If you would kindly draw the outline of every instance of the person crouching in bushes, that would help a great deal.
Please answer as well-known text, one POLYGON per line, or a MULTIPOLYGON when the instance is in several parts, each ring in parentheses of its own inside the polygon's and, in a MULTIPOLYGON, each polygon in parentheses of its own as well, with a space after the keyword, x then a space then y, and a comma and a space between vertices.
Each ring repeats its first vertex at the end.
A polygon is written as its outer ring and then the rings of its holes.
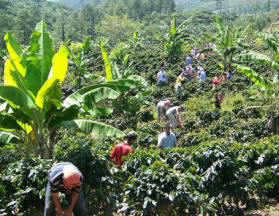
POLYGON ((68 162, 62 162, 54 165, 51 169, 47 186, 46 191, 45 203, 44 216, 70 216, 75 215, 82 216, 86 216, 88 215, 84 200, 83 195, 81 191, 83 176, 81 172, 72 163, 68 162), (62 209, 59 199, 59 192, 65 194, 66 198, 69 202, 69 207, 65 210, 62 209))
POLYGON ((110 155, 111 160, 113 161, 115 165, 119 165, 120 166, 123 164, 122 157, 127 155, 134 150, 132 149, 131 145, 136 141, 137 137, 137 133, 133 131, 131 131, 125 135, 126 141, 125 141, 122 143, 116 145, 113 149, 110 155))
POLYGON ((212 81, 213 88, 211 89, 214 90, 215 90, 217 85, 218 85, 222 84, 220 83, 218 75, 216 75, 212 81))
POLYGON ((221 109, 221 104, 223 100, 222 95, 220 93, 216 93, 215 96, 215 106, 217 109, 221 109))
POLYGON ((158 140, 158 147, 163 149, 170 148, 170 149, 176 147, 176 138, 175 134, 171 132, 171 127, 169 123, 167 124, 165 124, 163 128, 164 132, 159 135, 158 140))
POLYGON ((179 93, 179 90, 178 92, 179 88, 183 85, 182 84, 186 78, 184 72, 182 72, 178 77, 175 84, 175 89, 176 93, 179 93))
POLYGON ((178 106, 176 106, 172 107, 167 110, 166 114, 168 117, 170 122, 170 126, 173 128, 182 127, 183 123, 180 116, 180 113, 184 111, 185 109, 186 108, 182 105, 178 106))
POLYGON ((166 107, 171 105, 171 102, 168 100, 164 100, 166 101, 161 101, 157 104, 158 120, 159 122, 165 118, 166 114, 166 107))

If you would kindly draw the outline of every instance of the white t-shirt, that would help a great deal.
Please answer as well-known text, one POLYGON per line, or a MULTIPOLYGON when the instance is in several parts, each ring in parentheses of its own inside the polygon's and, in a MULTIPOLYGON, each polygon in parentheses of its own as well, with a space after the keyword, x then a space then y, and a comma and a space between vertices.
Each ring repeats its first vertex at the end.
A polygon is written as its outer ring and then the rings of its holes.
POLYGON ((172 115, 177 114, 178 114, 178 110, 179 106, 176 106, 169 108, 166 113, 167 115, 172 114, 172 115))
POLYGON ((157 105, 158 109, 160 107, 165 107, 165 101, 160 101, 157 105))
POLYGON ((163 149, 170 148, 174 148, 176 145, 176 136, 171 131, 169 135, 167 135, 166 132, 164 132, 160 134, 158 138, 158 147, 162 147, 163 149))
POLYGON ((159 71, 157 75, 157 77, 159 80, 160 81, 166 81, 166 72, 164 71, 159 71))

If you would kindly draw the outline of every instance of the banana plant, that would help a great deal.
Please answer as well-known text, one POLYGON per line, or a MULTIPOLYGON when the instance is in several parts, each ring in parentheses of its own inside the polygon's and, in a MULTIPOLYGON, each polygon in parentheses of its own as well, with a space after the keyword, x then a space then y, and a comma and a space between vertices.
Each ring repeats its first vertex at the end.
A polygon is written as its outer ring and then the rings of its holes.
POLYGON ((181 56, 183 52, 183 49, 182 49, 184 41, 187 39, 189 39, 189 35, 187 33, 186 35, 186 30, 185 25, 186 21, 188 22, 188 20, 186 20, 184 22, 179 25, 177 25, 176 18, 174 17, 171 24, 169 28, 169 32, 165 36, 161 38, 157 36, 154 37, 163 44, 164 50, 166 54, 171 61, 173 61, 177 58, 181 56))
POLYGON ((270 33, 265 33, 263 34, 262 35, 263 41, 266 42, 267 46, 273 51, 271 55, 268 55, 254 51, 243 52, 235 57, 236 62, 237 61, 241 63, 239 64, 234 64, 234 67, 240 72, 244 74, 250 78, 256 84, 262 87, 263 89, 268 90, 275 90, 276 85, 277 83, 266 79, 261 72, 257 72, 247 65, 252 63, 260 65, 267 67, 276 71, 275 73, 275 77, 276 79, 279 73, 279 48, 278 50, 279 42, 279 38, 277 34, 275 32, 274 34, 270 33))
POLYGON ((24 150, 28 153, 32 152, 43 157, 53 158, 54 138, 57 130, 61 127, 65 127, 70 128, 76 131, 103 137, 112 136, 123 137, 123 132, 115 128, 100 122, 91 120, 93 117, 106 115, 111 113, 113 110, 105 106, 98 106, 98 104, 108 104, 108 100, 116 99, 120 94, 138 85, 138 81, 124 79, 88 86, 75 92, 62 102, 61 85, 66 75, 68 64, 68 58, 69 52, 63 44, 55 54, 45 21, 41 21, 37 26, 31 37, 29 46, 27 50, 23 50, 10 33, 5 34, 5 39, 9 55, 9 59, 5 62, 4 79, 4 84, 0 86, 1 109, 0 120, 0 141, 6 143, 12 142, 24 144, 24 150))
POLYGON ((81 87, 81 82, 82 76, 85 76, 86 72, 86 67, 89 61, 89 60, 85 58, 85 55, 88 51, 90 46, 91 38, 90 36, 86 36, 85 39, 84 43, 82 43, 80 47, 82 49, 76 53, 71 49, 68 46, 69 56, 72 61, 73 61, 75 68, 75 72, 74 73, 77 78, 77 88, 80 89, 81 87))
POLYGON ((129 63, 129 55, 125 55, 122 60, 121 63, 120 67, 118 66, 116 62, 114 62, 110 59, 108 54, 105 48, 105 43, 103 40, 100 45, 101 50, 104 62, 106 79, 108 81, 126 79, 136 81, 138 82, 138 87, 142 86, 147 87, 147 82, 143 77, 136 75, 132 75, 133 70, 132 69, 132 62, 129 63))
POLYGON ((228 26, 224 26, 218 18, 216 18, 216 31, 217 29, 216 38, 216 42, 217 48, 215 51, 218 55, 222 57, 222 63, 220 63, 221 67, 225 70, 224 71, 230 70, 231 72, 232 67, 233 59, 236 54, 241 52, 243 47, 243 42, 245 38, 245 36, 246 30, 244 30, 240 27, 236 29, 234 29, 228 26))

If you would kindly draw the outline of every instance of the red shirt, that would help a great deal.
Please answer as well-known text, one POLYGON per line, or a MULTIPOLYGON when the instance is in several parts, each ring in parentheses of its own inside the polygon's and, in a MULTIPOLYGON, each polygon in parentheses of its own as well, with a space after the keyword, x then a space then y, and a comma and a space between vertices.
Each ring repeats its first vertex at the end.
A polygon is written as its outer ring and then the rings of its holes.
POLYGON ((214 78, 212 82, 214 85, 219 85, 220 83, 219 79, 218 78, 214 78))
POLYGON ((133 151, 133 150, 130 145, 126 142, 119 144, 116 145, 110 155, 110 158, 113 159, 113 158, 115 159, 115 163, 116 165, 120 165, 120 167, 123 163, 121 159, 123 157, 121 156, 126 156, 129 152, 133 151))

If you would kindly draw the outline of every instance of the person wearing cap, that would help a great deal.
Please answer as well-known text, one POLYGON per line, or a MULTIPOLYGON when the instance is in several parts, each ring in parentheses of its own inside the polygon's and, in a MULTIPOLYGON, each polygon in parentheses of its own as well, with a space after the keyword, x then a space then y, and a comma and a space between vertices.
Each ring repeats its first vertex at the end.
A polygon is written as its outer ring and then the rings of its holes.
POLYGON ((133 131, 132 131, 128 133, 127 133, 125 137, 126 137, 126 141, 122 143, 116 145, 113 149, 110 155, 111 160, 113 161, 115 165, 119 165, 120 166, 123 164, 122 157, 127 155, 134 150, 132 149, 131 145, 136 141, 137 135, 137 133, 133 131))
POLYGON ((86 216, 88 215, 84 200, 83 195, 81 191, 83 176, 76 166, 69 162, 62 162, 54 165, 51 169, 47 186, 46 191, 45 203, 44 216, 56 216, 54 215, 63 216, 72 216, 72 214, 80 216, 86 216), (69 207, 65 210, 62 209, 59 199, 59 192, 65 194, 66 198, 69 202, 69 207))
POLYGON ((175 134, 171 132, 171 128, 170 124, 165 124, 163 128, 164 132, 159 135, 158 140, 158 147, 163 149, 165 150, 167 148, 174 148, 176 145, 176 138, 175 134))
POLYGON ((165 117, 166 113, 166 107, 169 106, 170 106, 171 102, 168 100, 164 100, 166 101, 161 101, 157 104, 158 120, 159 122, 165 117))
POLYGON ((180 115, 180 113, 184 111, 185 109, 186 108, 182 105, 178 106, 176 106, 172 107, 167 110, 166 114, 169 118, 170 122, 170 126, 173 128, 180 127, 182 127, 182 121, 180 115))

